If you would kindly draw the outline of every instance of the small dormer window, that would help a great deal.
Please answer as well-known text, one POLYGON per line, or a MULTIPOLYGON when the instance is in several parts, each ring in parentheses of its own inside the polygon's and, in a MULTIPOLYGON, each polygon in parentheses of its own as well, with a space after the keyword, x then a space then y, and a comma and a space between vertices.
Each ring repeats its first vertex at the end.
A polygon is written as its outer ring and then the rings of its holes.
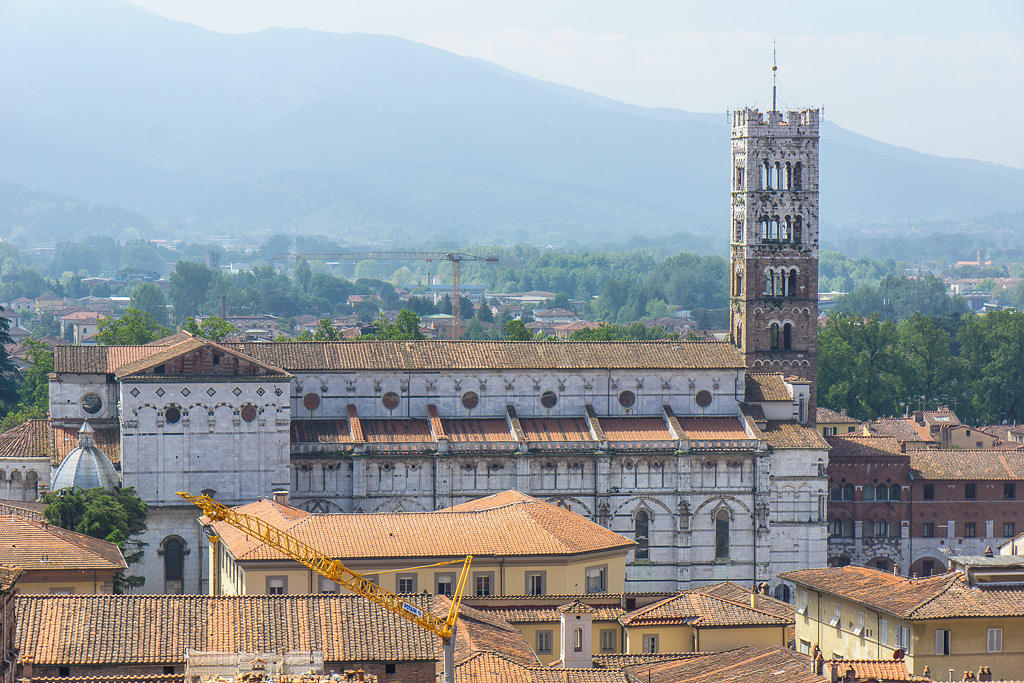
POLYGON ((219 354, 214 354, 213 357, 213 365, 215 366, 219 366, 221 361, 221 355, 219 354))

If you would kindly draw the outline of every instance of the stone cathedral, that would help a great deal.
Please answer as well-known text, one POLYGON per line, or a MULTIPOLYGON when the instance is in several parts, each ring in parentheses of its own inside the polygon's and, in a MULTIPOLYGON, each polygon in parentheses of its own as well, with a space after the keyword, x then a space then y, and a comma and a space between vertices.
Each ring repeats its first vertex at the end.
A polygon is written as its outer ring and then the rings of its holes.
POLYGON ((65 443, 87 419, 95 430, 95 443, 117 462, 125 485, 133 486, 151 507, 145 564, 146 592, 206 592, 206 544, 192 507, 175 497, 176 490, 213 490, 222 503, 240 504, 287 489, 292 505, 322 512, 426 511, 512 488, 560 504, 636 541, 627 563, 628 591, 670 591, 728 579, 741 583, 767 582, 780 598, 789 596, 777 573, 826 564, 826 444, 813 427, 816 316, 817 190, 817 112, 763 113, 748 109, 735 115, 733 130, 732 342, 548 342, 381 341, 218 344, 183 332, 143 347, 57 346, 50 387, 52 443, 65 443))

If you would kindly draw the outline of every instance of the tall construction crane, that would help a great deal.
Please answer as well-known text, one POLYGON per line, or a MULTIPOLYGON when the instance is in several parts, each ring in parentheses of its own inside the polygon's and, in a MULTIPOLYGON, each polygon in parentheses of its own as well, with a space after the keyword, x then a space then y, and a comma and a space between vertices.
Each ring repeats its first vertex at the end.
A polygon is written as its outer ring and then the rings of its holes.
POLYGON ((444 260, 452 263, 452 337, 457 336, 457 331, 461 326, 461 262, 466 261, 497 263, 499 259, 493 256, 478 256, 456 252, 376 251, 328 253, 291 253, 274 255, 274 259, 311 260, 384 260, 417 261, 431 262, 444 260))
POLYGON ((382 588, 362 575, 348 568, 338 560, 333 559, 311 546, 257 517, 236 511, 220 503, 208 495, 195 496, 187 492, 176 492, 179 496, 199 507, 211 521, 223 521, 277 550, 289 558, 376 604, 440 637, 443 643, 444 669, 445 683, 454 683, 454 651, 457 617, 473 556, 468 556, 462 561, 463 567, 456 589, 451 598, 451 606, 446 618, 442 619, 405 601, 401 597, 382 588))

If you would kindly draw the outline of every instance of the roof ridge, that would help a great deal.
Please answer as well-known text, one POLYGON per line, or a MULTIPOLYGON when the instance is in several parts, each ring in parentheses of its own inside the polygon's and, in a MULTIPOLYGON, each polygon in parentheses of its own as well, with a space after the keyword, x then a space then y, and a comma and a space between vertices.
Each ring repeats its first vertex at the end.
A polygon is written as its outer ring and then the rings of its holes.
POLYGON ((950 572, 948 579, 939 591, 919 602, 906 612, 907 618, 912 618, 912 615, 917 611, 949 590, 952 586, 959 578, 956 573, 950 572))

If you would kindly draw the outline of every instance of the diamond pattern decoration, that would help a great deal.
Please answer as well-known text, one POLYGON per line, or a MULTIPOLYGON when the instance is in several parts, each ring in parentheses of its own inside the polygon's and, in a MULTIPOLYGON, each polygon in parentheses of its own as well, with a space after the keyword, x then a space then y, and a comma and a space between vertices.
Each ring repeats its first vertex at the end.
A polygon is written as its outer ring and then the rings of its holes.
POLYGON ((190 391, 187 387, 181 389, 181 395, 186 397, 191 393, 190 391))
POLYGON ((265 394, 265 390, 261 387, 259 387, 256 392, 258 396, 262 396, 265 394))
POLYGON ((155 393, 159 396, 162 397, 165 393, 165 392, 162 388, 158 388, 155 393))
POLYGON ((130 392, 130 393, 133 397, 137 397, 138 396, 140 392, 137 388, 133 388, 130 392))
POLYGON ((208 397, 209 396, 213 397, 216 393, 216 390, 211 387, 207 390, 208 397))
POLYGON ((283 392, 281 388, 279 386, 277 389, 276 387, 274 392, 276 396, 280 396, 283 392))
POLYGON ((243 392, 237 387, 235 387, 232 392, 236 397, 238 396, 243 392))

